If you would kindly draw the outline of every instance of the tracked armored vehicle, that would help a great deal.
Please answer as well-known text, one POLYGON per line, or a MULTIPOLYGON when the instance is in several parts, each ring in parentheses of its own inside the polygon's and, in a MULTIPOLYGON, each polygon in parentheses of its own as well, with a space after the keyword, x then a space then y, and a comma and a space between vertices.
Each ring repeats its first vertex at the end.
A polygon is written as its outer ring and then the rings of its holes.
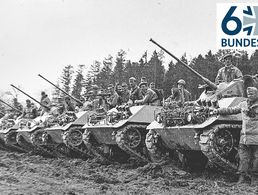
POLYGON ((120 106, 109 110, 107 114, 99 114, 97 113, 91 116, 83 128, 85 130, 83 134, 83 141, 85 145, 90 152, 96 156, 103 158, 110 161, 111 160, 125 161, 129 159, 137 160, 139 162, 149 162, 149 160, 144 142, 147 131, 146 130, 147 125, 154 119, 154 111, 159 107, 153 106, 144 105, 142 106, 134 106, 130 107, 124 106, 120 106))
POLYGON ((27 152, 27 150, 23 148, 18 144, 16 139, 17 131, 18 130, 20 125, 22 122, 22 120, 7 119, 1 126, 0 135, 0 148, 7 150, 13 150, 21 152, 27 152))
POLYGON ((36 145, 45 148, 50 153, 55 156, 60 157, 68 156, 69 157, 89 157, 86 149, 81 147, 82 143, 82 127, 86 122, 89 112, 81 112, 77 113, 71 112, 67 112, 62 115, 56 120, 46 128, 38 132, 38 135, 35 135, 35 140, 42 140, 37 143, 35 142, 36 145))
MULTIPOLYGON (((146 128, 149 129, 145 142, 153 161, 161 161, 168 157, 170 153, 175 150, 179 152, 179 157, 184 164, 193 167, 204 168, 208 160, 213 164, 221 168, 226 171, 235 172, 237 171, 238 162, 237 155, 237 150, 239 142, 242 119, 240 114, 224 116, 215 116, 210 114, 214 108, 224 108, 236 106, 245 99, 245 92, 247 87, 257 85, 257 80, 255 77, 245 76, 243 80, 235 80, 229 83, 221 83, 217 86, 205 78, 185 64, 176 58, 181 63, 206 82, 207 86, 197 101, 185 103, 182 107, 180 107, 172 103, 164 107, 160 112, 156 114, 156 121, 154 121, 146 128)), ((170 53, 160 46, 164 50, 170 54, 170 53)))

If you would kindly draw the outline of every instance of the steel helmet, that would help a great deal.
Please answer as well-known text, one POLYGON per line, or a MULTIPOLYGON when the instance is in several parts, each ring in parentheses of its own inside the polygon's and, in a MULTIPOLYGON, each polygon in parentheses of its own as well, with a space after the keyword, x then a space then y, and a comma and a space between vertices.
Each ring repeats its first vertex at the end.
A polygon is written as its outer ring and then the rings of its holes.
POLYGON ((177 84, 187 85, 186 84, 186 83, 183 79, 179 79, 181 80, 178 80, 177 84))

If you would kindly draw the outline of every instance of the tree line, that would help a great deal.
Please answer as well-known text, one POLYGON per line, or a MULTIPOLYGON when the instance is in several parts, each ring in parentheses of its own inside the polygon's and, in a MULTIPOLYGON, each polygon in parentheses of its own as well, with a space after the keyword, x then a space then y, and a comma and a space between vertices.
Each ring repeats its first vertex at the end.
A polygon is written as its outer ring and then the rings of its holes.
MULTIPOLYGON (((60 87, 68 93, 79 99, 83 93, 87 93, 90 89, 92 85, 97 85, 102 88, 106 89, 109 83, 115 84, 124 82, 128 83, 129 78, 133 76, 140 82, 140 77, 146 77, 148 82, 155 82, 156 88, 164 90, 164 96, 166 97, 170 95, 171 88, 176 87, 178 79, 184 79, 187 83, 186 87, 195 100, 201 93, 198 88, 198 84, 203 84, 203 81, 186 68, 177 62, 175 64, 171 59, 167 69, 165 69, 164 52, 155 50, 148 59, 147 52, 146 50, 138 62, 134 62, 126 58, 126 53, 124 50, 120 50, 115 57, 110 55, 101 61, 94 61, 85 73, 86 67, 85 65, 78 65, 76 68, 71 65, 66 65, 62 71, 61 76, 58 80, 58 86, 60 87)), ((258 71, 258 50, 256 50, 249 56, 246 51, 238 50, 239 51, 231 50, 219 50, 215 53, 209 51, 204 55, 200 55, 188 60, 185 53, 180 59, 182 61, 205 77, 214 82, 216 76, 218 71, 224 65, 221 61, 222 57, 226 53, 230 52, 234 54, 233 63, 236 66, 242 71, 243 75, 247 74, 252 75, 256 74, 258 71)), ((57 90, 53 93, 56 95, 63 95, 57 90)))

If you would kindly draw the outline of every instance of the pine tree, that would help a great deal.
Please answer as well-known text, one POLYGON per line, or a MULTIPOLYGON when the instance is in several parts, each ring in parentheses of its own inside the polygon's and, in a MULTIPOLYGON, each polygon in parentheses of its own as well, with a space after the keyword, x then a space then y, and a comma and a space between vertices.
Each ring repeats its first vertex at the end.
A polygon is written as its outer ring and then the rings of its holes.
POLYGON ((108 57, 103 60, 103 66, 100 71, 98 75, 98 77, 97 75, 99 81, 98 82, 102 88, 107 88, 108 84, 112 82, 113 81, 112 76, 113 60, 113 58, 110 54, 108 57))
POLYGON ((114 68, 114 74, 113 74, 115 82, 120 82, 120 83, 124 81, 125 78, 124 73, 125 60, 126 52, 124 50, 120 50, 117 55, 115 64, 116 64, 114 68))
POLYGON ((68 65, 64 67, 61 77, 62 88, 65 92, 69 93, 71 89, 71 87, 72 75, 74 71, 73 72, 73 67, 72 65, 68 65))
POLYGON ((83 88, 84 79, 83 74, 83 70, 85 66, 86 65, 79 65, 78 68, 78 70, 77 70, 74 82, 72 92, 72 96, 73 96, 78 99, 81 97, 82 88, 83 88))

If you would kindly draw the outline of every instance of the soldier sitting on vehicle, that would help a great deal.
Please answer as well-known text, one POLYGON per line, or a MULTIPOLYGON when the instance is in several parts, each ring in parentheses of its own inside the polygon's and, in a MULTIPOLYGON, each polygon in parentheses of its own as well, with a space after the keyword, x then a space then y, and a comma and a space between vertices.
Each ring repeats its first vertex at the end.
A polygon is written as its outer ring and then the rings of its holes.
POLYGON ((21 118, 32 119, 36 118, 38 114, 37 112, 37 108, 28 98, 26 101, 26 105, 23 110, 23 112, 21 116, 21 118))
POLYGON ((174 102, 174 101, 178 102, 179 107, 180 106, 184 105, 184 103, 191 100, 191 93, 189 92, 185 89, 186 82, 182 79, 180 79, 177 83, 178 88, 172 88, 171 91, 171 96, 169 96, 166 100, 166 102, 174 102))
POLYGON ((150 105, 155 106, 159 106, 161 105, 159 99, 157 95, 152 89, 148 88, 148 86, 147 82, 141 82, 139 86, 141 89, 142 94, 144 95, 143 99, 137 100, 135 100, 136 105, 137 104, 150 105))
POLYGON ((240 138, 238 152, 240 160, 239 163, 239 167, 238 167, 240 175, 239 179, 238 184, 242 183, 246 183, 250 173, 251 175, 251 184, 257 187, 258 183, 258 92, 257 88, 253 87, 247 87, 247 95, 248 99, 242 102, 237 106, 235 107, 221 108, 213 110, 213 114, 218 114, 225 115, 242 113, 242 129, 240 133, 240 138))
POLYGON ((232 58, 233 58, 232 54, 227 54, 223 56, 223 61, 225 62, 225 66, 220 69, 219 70, 215 80, 215 83, 218 84, 221 82, 230 82, 234 80, 235 79, 242 79, 243 77, 242 72, 236 67, 232 64, 232 58))
POLYGON ((130 93, 128 104, 130 106, 132 106, 135 102, 137 100, 143 99, 141 98, 143 97, 140 89, 136 84, 136 79, 134 77, 130 77, 132 78, 129 78, 129 84, 131 88, 130 93))
MULTIPOLYGON (((23 108, 22 104, 18 102, 17 98, 14 98, 13 101, 13 107, 22 112, 23 108)), ((21 112, 17 112, 17 115, 21 114, 19 113, 21 112)))
POLYGON ((117 105, 121 105, 121 99, 120 97, 115 90, 114 86, 111 84, 109 84, 108 89, 109 92, 111 96, 107 98, 107 100, 108 110, 113 108, 117 106, 117 105))
POLYGON ((126 104, 129 100, 130 94, 130 90, 129 92, 127 83, 123 82, 122 85, 122 90, 120 98, 121 96, 121 104, 126 104))
POLYGON ((164 101, 163 100, 163 90, 161 89, 156 89, 155 87, 155 83, 153 82, 151 82, 149 86, 149 88, 153 90, 157 95, 160 102, 164 101))
POLYGON ((67 111, 70 112, 72 111, 73 113, 75 111, 75 107, 71 101, 71 100, 69 96, 66 96, 64 100, 64 109, 66 113, 67 111))

